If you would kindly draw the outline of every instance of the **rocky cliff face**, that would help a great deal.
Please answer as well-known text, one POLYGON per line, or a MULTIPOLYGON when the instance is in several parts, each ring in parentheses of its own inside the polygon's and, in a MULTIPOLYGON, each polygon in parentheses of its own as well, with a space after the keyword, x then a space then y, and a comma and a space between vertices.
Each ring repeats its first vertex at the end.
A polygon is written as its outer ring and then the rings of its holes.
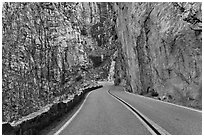
POLYGON ((67 97, 66 95, 77 94, 78 89, 83 87, 95 80, 107 79, 111 81, 113 76, 115 85, 123 85, 128 91, 140 94, 149 95, 153 91, 157 92, 160 96, 167 96, 169 100, 173 102, 196 107, 201 105, 201 96, 202 92, 201 75, 202 61, 201 57, 202 35, 202 20, 201 3, 117 3, 113 2, 63 3, 51 3, 47 2, 39 3, 17 3, 4 3, 2 11, 2 71, 2 91, 3 121, 10 121, 17 120, 21 117, 31 113, 52 102, 57 98, 63 99, 67 97))
POLYGON ((116 29, 117 29, 118 40, 120 44, 118 47, 118 55, 116 59, 115 84, 123 85, 133 92, 141 94, 148 94, 149 90, 154 90, 159 93, 159 96, 168 96, 170 101, 189 106, 197 106, 201 105, 202 84, 201 80, 202 64, 202 18, 201 3, 115 3, 114 8, 118 16, 116 29))

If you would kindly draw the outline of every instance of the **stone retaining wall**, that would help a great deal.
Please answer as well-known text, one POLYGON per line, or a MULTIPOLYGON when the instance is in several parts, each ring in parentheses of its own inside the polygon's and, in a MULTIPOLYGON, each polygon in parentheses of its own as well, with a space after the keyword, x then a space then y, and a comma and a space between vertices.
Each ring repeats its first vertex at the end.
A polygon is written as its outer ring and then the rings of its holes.
MULTIPOLYGON (((39 132, 53 122, 61 117, 72 109, 77 105, 78 105, 80 101, 84 98, 85 94, 88 93, 88 92, 102 87, 102 85, 96 85, 98 86, 89 87, 83 90, 82 91, 79 95, 75 95, 73 99, 52 104, 52 105, 47 106, 47 108, 43 108, 47 111, 43 111, 43 112, 33 116, 33 117, 29 119, 27 118, 23 118, 19 121, 14 124, 10 123, 2 123, 2 134, 4 135, 8 134, 25 135, 32 135, 39 134, 39 132)), ((31 113, 30 115, 32 115, 31 113)))

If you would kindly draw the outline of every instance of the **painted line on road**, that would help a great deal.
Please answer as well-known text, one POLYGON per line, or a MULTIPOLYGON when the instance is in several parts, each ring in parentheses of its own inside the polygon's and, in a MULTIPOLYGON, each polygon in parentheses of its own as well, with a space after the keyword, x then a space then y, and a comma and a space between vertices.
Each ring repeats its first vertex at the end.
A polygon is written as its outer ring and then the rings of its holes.
POLYGON ((188 109, 194 111, 202 113, 202 111, 195 109, 183 106, 175 104, 172 103, 159 100, 148 97, 147 97, 140 95, 128 92, 124 89, 125 92, 129 94, 133 95, 147 99, 156 101, 164 103, 175 106, 182 108, 188 109))
POLYGON ((58 135, 69 125, 76 116, 80 111, 85 103, 87 99, 91 92, 95 90, 93 90, 90 92, 88 93, 81 106, 80 107, 75 113, 63 126, 55 133, 54 134, 54 135, 58 135))
POLYGON ((108 92, 111 96, 122 104, 136 116, 141 122, 149 131, 151 134, 156 135, 170 135, 170 133, 169 133, 164 129, 148 118, 146 116, 140 112, 135 108, 128 103, 122 99, 116 96, 111 93, 110 94, 110 89, 108 92))

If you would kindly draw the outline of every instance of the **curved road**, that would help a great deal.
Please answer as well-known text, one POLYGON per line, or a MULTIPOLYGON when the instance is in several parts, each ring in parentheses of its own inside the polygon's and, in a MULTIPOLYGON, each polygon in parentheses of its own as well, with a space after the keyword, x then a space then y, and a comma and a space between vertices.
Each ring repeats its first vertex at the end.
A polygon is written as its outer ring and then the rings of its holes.
POLYGON ((160 126, 171 134, 174 135, 201 135, 202 133, 202 113, 200 112, 189 109, 187 109, 184 107, 180 107, 162 102, 163 101, 157 101, 153 99, 149 99, 149 98, 124 92, 123 88, 121 87, 113 87, 111 91, 111 93, 123 99, 123 100, 127 102, 135 108, 140 112, 160 126))
POLYGON ((171 134, 179 135, 180 134, 202 134, 202 113, 184 108, 168 104, 143 97, 135 95, 130 94, 125 92, 122 87, 115 87, 110 83, 103 83, 104 87, 93 91, 90 94, 87 98, 81 109, 69 124, 59 131, 57 132, 61 135, 85 135, 89 134, 100 135, 100 134, 107 135, 112 135, 110 134, 119 135, 123 134, 126 135, 147 135, 151 134, 150 132, 134 114, 129 110, 121 103, 109 94, 108 92, 110 89, 110 93, 122 99, 138 110, 147 117, 153 121, 158 125, 167 131, 171 134))

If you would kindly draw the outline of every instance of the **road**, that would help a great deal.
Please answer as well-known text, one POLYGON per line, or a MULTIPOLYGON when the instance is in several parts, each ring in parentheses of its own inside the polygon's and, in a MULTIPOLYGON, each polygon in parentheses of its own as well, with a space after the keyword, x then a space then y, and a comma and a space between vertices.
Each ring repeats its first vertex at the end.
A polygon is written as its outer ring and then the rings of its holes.
POLYGON ((170 134, 181 135, 202 134, 202 113, 188 109, 172 105, 151 99, 128 93, 124 92, 123 87, 116 87, 109 83, 103 83, 104 87, 103 88, 92 91, 86 99, 81 108, 72 120, 69 120, 69 124, 57 130, 57 134, 64 135, 93 135, 91 134, 98 135, 150 135, 151 132, 139 118, 132 112, 123 104, 111 95, 117 96, 132 106, 149 119, 150 119, 170 134))

